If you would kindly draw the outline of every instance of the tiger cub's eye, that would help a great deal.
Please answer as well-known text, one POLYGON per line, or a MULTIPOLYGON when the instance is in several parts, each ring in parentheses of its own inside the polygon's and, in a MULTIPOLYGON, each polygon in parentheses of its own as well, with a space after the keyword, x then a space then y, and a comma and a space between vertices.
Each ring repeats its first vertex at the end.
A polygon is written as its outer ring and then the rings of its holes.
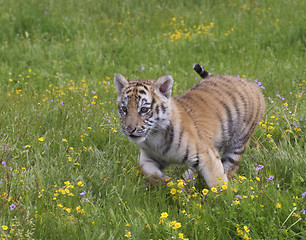
POLYGON ((145 114, 149 112, 150 110, 150 108, 146 107, 141 107, 140 112, 140 114, 145 114))
POLYGON ((128 110, 126 106, 122 106, 121 109, 126 115, 128 110))

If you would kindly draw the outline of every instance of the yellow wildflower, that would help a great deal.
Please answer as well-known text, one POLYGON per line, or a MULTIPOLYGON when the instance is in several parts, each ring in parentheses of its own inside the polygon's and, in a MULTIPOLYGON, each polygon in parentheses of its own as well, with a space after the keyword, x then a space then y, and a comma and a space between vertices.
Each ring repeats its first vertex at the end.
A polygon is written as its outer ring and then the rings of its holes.
POLYGON ((1 226, 3 230, 7 230, 9 228, 5 225, 3 225, 1 226))
POLYGON ((170 221, 170 226, 174 226, 176 222, 177 221, 172 221, 171 223, 170 221))
POLYGON ((162 219, 166 219, 168 217, 168 213, 167 212, 163 212, 163 214, 162 212, 160 218, 162 219))
POLYGON ((300 214, 294 213, 293 212, 292 217, 295 217, 300 218, 302 216, 298 215, 300 214))
POLYGON ((212 192, 217 193, 217 189, 214 187, 212 187, 211 190, 212 192))
POLYGON ((172 180, 171 182, 170 180, 167 184, 167 186, 172 186, 173 184, 172 180))
POLYGON ((181 188, 184 186, 184 182, 182 180, 178 180, 178 187, 181 188))
POLYGON ((175 230, 181 227, 181 223, 177 222, 176 222, 173 227, 174 231, 175 230))
POLYGON ((236 231, 238 235, 243 235, 243 231, 238 228, 237 227, 236 231))
POLYGON ((209 191, 208 189, 203 189, 202 191, 203 195, 207 195, 209 191))
POLYGON ((244 176, 239 176, 239 179, 241 180, 245 180, 248 179, 244 176))

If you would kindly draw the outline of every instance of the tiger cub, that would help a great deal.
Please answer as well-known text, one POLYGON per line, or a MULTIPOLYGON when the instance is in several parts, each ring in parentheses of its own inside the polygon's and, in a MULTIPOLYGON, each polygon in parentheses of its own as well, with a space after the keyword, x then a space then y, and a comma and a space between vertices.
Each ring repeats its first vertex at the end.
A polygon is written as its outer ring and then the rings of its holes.
POLYGON ((155 184, 160 181, 164 182, 169 178, 162 170, 171 164, 185 164, 190 168, 184 175, 185 180, 191 179, 194 173, 199 173, 205 180, 209 187, 220 185, 227 181, 238 169, 238 163, 248 144, 257 125, 262 118, 265 111, 265 99, 260 89, 256 84, 241 78, 227 75, 214 76, 209 74, 197 64, 193 68, 203 79, 180 97, 171 97, 171 89, 174 81, 170 75, 165 75, 155 80, 129 81, 120 74, 116 74, 114 79, 118 96, 117 105, 123 133, 128 137, 131 142, 135 142, 140 148, 138 163, 143 174, 148 177, 150 183, 155 184))

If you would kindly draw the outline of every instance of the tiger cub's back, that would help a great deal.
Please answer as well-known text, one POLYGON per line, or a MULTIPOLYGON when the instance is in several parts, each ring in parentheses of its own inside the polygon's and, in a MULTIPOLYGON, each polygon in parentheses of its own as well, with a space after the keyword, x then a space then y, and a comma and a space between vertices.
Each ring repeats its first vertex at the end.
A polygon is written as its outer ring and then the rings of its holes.
POLYGON ((238 162, 258 123, 262 118, 265 111, 265 100, 261 91, 258 85, 241 78, 227 75, 221 75, 217 76, 209 76, 201 81, 192 88, 176 99, 177 103, 185 109, 194 121, 199 135, 206 139, 212 139, 214 145, 222 155, 222 162, 226 172, 235 171, 238 166, 238 162))

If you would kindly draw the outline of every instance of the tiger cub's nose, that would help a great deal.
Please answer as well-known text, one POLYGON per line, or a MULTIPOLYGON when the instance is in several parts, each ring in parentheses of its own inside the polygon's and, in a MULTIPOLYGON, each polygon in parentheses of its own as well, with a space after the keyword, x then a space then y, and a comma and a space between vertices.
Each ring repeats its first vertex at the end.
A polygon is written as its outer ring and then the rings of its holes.
POLYGON ((136 127, 128 126, 127 125, 126 130, 128 133, 133 133, 136 129, 136 127))

